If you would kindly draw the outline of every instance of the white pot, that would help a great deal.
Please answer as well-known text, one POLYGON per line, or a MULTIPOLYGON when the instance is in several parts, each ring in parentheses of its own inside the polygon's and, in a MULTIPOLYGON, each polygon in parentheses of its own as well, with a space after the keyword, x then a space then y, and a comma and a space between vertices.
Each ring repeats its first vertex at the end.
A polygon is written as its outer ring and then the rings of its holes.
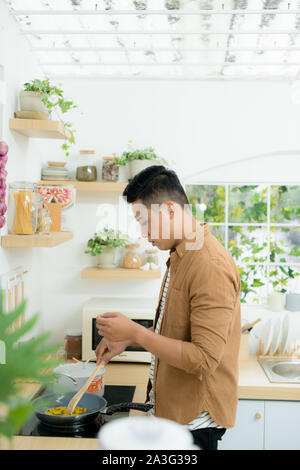
POLYGON ((285 294, 283 293, 276 292, 274 293, 273 293, 268 296, 268 303, 270 310, 275 311, 280 311, 284 310, 285 302, 285 294))
POLYGON ((41 93, 29 91, 21 91, 20 94, 20 109, 23 111, 28 111, 49 113, 49 111, 42 101, 42 97, 41 93))
POLYGON ((111 267, 115 267, 114 261, 115 257, 115 252, 116 248, 105 245, 103 245, 102 248, 102 253, 98 255, 98 266, 106 268, 105 267, 109 268, 111 267))
POLYGON ((151 160, 143 159, 145 160, 140 160, 136 159, 138 160, 134 160, 128 163, 128 167, 130 175, 130 178, 132 178, 138 173, 144 169, 150 166, 155 165, 161 165, 161 163, 156 160, 151 160))
MULTIPOLYGON (((80 362, 72 364, 64 364, 59 366, 54 369, 54 373, 60 374, 56 380, 56 384, 61 387, 69 391, 76 392, 82 387, 96 367, 96 363, 80 362)), ((91 383, 86 393, 94 393, 102 397, 104 393, 104 378, 105 368, 102 366, 99 372, 91 383)))
POLYGON ((145 416, 134 416, 129 418, 122 418, 114 420, 102 426, 98 434, 98 445, 101 450, 143 450, 147 449, 158 450, 200 450, 193 442, 192 433, 183 426, 170 420, 162 418, 145 416))

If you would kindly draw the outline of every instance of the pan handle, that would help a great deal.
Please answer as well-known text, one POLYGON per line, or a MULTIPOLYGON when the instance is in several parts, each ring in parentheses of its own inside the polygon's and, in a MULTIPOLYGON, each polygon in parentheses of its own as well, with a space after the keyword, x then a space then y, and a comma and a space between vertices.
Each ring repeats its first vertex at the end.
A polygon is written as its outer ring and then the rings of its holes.
POLYGON ((123 403, 115 404, 107 407, 105 412, 103 413, 106 415, 111 415, 117 412, 122 411, 128 411, 132 409, 140 411, 146 412, 152 408, 153 408, 153 405, 148 403, 148 404, 143 403, 129 402, 125 402, 123 403))

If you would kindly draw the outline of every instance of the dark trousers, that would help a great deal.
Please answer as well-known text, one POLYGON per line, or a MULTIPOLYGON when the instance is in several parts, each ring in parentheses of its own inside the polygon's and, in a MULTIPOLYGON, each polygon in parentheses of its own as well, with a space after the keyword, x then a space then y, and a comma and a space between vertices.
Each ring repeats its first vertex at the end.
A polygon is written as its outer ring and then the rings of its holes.
POLYGON ((191 431, 194 440, 194 444, 198 446, 202 450, 218 450, 218 440, 221 440, 227 428, 211 428, 207 427, 209 428, 198 429, 191 431))

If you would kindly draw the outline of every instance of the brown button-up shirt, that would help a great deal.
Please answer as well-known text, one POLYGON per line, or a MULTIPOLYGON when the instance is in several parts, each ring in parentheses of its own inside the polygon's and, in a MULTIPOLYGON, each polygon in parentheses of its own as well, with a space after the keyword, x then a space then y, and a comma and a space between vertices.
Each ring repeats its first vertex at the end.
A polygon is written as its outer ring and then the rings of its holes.
MULTIPOLYGON (((177 368, 155 357, 154 382, 155 415, 175 421, 181 424, 187 424, 204 411, 208 411, 215 422, 222 427, 229 428, 234 426, 238 399, 238 358, 241 334, 240 293, 241 284, 239 275, 232 256, 210 232, 207 224, 200 225, 202 237, 194 238, 196 244, 192 246, 190 237, 184 239, 172 250, 166 264, 170 271, 170 281, 165 301, 164 313, 159 334, 182 341, 182 361, 184 369, 177 368)), ((159 296, 154 325, 154 329, 158 319, 160 302, 167 273, 166 269, 159 296)), ((146 402, 148 401, 151 383, 149 379, 146 402)))

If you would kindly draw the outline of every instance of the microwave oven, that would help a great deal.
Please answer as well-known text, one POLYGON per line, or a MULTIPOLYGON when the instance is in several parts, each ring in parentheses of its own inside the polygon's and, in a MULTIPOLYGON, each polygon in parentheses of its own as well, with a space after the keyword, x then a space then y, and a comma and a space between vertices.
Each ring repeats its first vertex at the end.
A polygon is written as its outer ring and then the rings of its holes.
MULTIPOLYGON (((129 318, 147 328, 153 326, 155 315, 155 306, 152 301, 148 302, 144 299, 120 299, 93 298, 84 304, 82 316, 82 360, 87 360, 89 359, 96 360, 95 350, 102 337, 98 333, 96 326, 96 318, 99 314, 107 312, 117 311, 125 315, 129 318), (144 307, 140 307, 142 301, 144 307)), ((132 362, 138 362, 151 363, 151 353, 140 347, 129 346, 124 352, 114 357, 111 361, 132 362)))

